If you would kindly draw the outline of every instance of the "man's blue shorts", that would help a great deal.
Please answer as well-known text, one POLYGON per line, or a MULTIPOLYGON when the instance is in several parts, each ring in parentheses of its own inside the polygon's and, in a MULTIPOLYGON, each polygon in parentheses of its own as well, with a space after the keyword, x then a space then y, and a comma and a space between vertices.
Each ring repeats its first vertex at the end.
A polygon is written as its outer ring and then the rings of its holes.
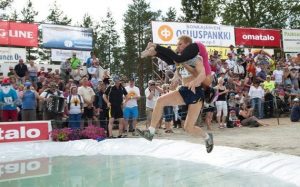
POLYGON ((138 106, 134 106, 136 107, 125 107, 124 110, 123 115, 125 119, 131 119, 129 118, 133 119, 137 119, 138 117, 138 106))
POLYGON ((184 86, 183 86, 178 90, 184 101, 186 105, 193 104, 195 104, 196 103, 204 100, 204 91, 202 87, 200 86, 195 88, 195 93, 192 92, 188 87, 184 86))

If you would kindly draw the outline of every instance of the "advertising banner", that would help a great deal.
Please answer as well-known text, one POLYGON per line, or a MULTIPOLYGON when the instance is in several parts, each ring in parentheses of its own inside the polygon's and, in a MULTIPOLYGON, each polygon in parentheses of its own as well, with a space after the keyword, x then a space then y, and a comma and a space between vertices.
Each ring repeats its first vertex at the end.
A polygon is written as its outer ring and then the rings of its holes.
POLYGON ((152 21, 152 28, 153 42, 159 44, 163 44, 172 45, 177 44, 179 36, 183 35, 187 35, 191 37, 195 41, 201 41, 204 45, 209 46, 213 46, 228 47, 235 44, 234 27, 230 26, 217 25, 211 24, 184 23, 168 22, 160 22, 152 21))
POLYGON ((22 58, 22 59, 26 59, 26 49, 24 48, 20 48, 4 47, 0 47, 0 63, 4 63, 8 62, 9 63, 14 62, 18 62, 18 60, 22 58))
POLYGON ((35 141, 49 140, 51 139, 49 133, 52 130, 50 121, 22 121, 18 122, 0 122, 0 143, 14 142, 35 141))
POLYGON ((281 37, 280 30, 263 29, 249 28, 235 28, 235 37, 236 45, 241 45, 255 47, 273 47, 280 48, 281 41, 281 37))
POLYGON ((85 51, 69 50, 53 49, 51 49, 51 57, 52 61, 58 61, 62 62, 66 60, 68 58, 72 57, 72 53, 74 52, 76 53, 76 57, 80 59, 82 63, 85 63, 88 57, 89 59, 90 55, 90 51, 85 51))
POLYGON ((295 30, 283 29, 282 32, 283 48, 284 52, 300 52, 300 30, 295 30))
POLYGON ((41 24, 43 39, 43 47, 48 48, 54 48, 59 49, 90 50, 92 49, 92 36, 93 32, 91 28, 85 28, 77 27, 65 26, 57 25, 41 24))
POLYGON ((34 159, 20 160, 8 162, 0 162, 0 182, 7 181, 31 178, 36 177, 46 176, 51 174, 52 167, 50 162, 51 162, 50 158, 36 158, 34 159))
POLYGON ((34 24, 21 23, 4 21, 0 21, 0 45, 15 46, 33 47, 37 47, 38 45, 38 25, 34 24))

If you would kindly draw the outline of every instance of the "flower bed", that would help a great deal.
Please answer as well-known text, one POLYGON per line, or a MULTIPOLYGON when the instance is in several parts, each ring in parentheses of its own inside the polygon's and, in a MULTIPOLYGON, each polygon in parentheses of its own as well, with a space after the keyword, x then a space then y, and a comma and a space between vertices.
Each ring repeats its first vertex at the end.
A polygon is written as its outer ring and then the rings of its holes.
POLYGON ((91 125, 87 127, 86 127, 83 129, 75 129, 67 128, 59 129, 55 129, 50 132, 50 136, 51 136, 53 141, 67 141, 71 140, 88 139, 94 139, 99 141, 105 139, 106 137, 105 130, 102 128, 91 125))

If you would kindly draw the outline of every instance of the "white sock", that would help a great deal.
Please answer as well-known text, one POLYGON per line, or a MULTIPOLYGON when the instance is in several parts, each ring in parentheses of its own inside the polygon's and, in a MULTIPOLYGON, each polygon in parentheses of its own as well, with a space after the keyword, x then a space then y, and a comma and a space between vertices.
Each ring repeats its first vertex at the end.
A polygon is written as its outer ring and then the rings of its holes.
POLYGON ((208 140, 209 138, 209 137, 208 133, 205 133, 205 138, 203 139, 208 140))
POLYGON ((155 127, 154 129, 151 125, 148 129, 149 130, 151 134, 155 134, 155 127))

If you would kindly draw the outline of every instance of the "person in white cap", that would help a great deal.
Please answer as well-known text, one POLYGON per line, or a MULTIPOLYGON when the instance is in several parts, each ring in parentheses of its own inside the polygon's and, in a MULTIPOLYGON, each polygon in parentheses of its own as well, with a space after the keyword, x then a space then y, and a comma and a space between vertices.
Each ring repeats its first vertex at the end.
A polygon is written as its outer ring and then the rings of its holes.
POLYGON ((291 113, 290 118, 292 122, 298 122, 300 119, 300 100, 297 98, 296 98, 292 101, 294 102, 293 106, 291 110, 291 113))

